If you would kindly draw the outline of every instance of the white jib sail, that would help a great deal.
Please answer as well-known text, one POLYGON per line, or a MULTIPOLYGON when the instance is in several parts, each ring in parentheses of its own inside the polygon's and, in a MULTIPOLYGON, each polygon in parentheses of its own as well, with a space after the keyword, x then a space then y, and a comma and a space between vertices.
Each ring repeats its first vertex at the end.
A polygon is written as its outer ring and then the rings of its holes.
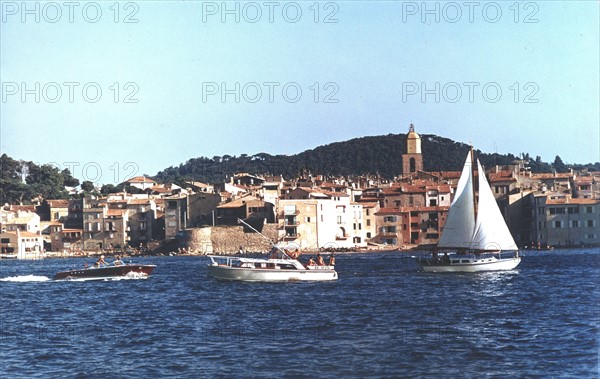
POLYGON ((479 161, 477 161, 479 175, 479 196, 477 217, 473 237, 472 249, 483 250, 516 250, 517 247, 499 208, 486 178, 485 173, 479 161))
POLYGON ((456 193, 450 207, 447 219, 444 225, 441 237, 438 243, 438 247, 451 248, 470 248, 475 224, 474 213, 474 198, 472 181, 473 181, 471 154, 469 153, 462 171, 457 187, 456 193))

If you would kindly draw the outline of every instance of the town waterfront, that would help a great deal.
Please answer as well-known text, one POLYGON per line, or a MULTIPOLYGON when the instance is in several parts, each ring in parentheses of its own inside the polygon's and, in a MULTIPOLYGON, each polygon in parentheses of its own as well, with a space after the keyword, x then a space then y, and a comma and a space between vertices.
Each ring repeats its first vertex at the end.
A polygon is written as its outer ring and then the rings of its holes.
POLYGON ((150 279, 101 282, 56 282, 49 279, 58 271, 84 265, 84 258, 42 260, 38 261, 0 260, 0 377, 307 377, 572 377, 587 378, 598 376, 600 309, 600 254, 592 248, 529 252, 515 271, 473 274, 432 274, 419 272, 411 253, 378 253, 338 255, 336 268, 341 279, 326 283, 283 283, 273 284, 222 282, 207 277, 207 257, 140 257, 137 261, 159 265, 150 279))

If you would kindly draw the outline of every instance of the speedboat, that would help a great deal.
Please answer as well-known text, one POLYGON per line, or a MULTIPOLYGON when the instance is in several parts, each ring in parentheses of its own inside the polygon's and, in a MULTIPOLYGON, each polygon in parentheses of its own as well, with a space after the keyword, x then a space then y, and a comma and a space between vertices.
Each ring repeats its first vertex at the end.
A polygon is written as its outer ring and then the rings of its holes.
POLYGON ((269 255, 265 258, 232 257, 224 256, 209 256, 211 261, 208 267, 208 274, 216 279, 227 280, 255 282, 275 282, 298 281, 330 281, 338 279, 338 275, 333 265, 327 265, 309 264, 305 266, 297 259, 293 258, 282 249, 274 246, 269 255))
POLYGON ((102 280, 127 279, 147 279, 157 265, 137 264, 129 263, 129 264, 97 266, 86 268, 59 272, 52 278, 55 280, 102 280))

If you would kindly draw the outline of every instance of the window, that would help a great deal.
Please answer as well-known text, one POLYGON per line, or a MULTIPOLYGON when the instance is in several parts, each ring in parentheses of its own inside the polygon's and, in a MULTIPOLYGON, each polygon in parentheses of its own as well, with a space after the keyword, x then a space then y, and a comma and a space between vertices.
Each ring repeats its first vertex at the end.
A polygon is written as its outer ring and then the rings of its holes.
POLYGON ((373 238, 371 236, 371 232, 367 232, 366 234, 366 238, 373 238))
POLYGON ((337 224, 342 224, 342 216, 337 216, 337 224))
POLYGON ((366 224, 367 228, 369 226, 371 226, 371 220, 366 220, 366 224))
POLYGON ((579 208, 575 207, 569 207, 568 210, 568 214, 575 214, 579 213, 579 208))
POLYGON ((305 221, 306 223, 310 223, 311 222, 311 218, 309 217, 305 217, 305 221))
POLYGON ((572 220, 571 222, 571 226, 575 228, 578 228, 579 227, 579 223, 578 220, 572 220))
POLYGON ((588 227, 594 227, 594 220, 587 220, 586 225, 588 227))
POLYGON ((554 223, 554 227, 557 228, 561 228, 561 221, 555 221, 554 223))
POLYGON ((591 206, 587 206, 589 207, 585 207, 585 213, 593 213, 593 210, 591 206))
POLYGON ((366 209, 366 215, 369 216, 370 214, 370 209, 366 209))

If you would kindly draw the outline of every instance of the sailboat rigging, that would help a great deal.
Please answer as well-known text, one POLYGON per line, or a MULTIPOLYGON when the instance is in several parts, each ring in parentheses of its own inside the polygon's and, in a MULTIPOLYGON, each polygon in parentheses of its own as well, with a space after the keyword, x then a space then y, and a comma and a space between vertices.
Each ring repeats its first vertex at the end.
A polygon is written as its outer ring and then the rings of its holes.
POLYGON ((520 263, 521 259, 518 248, 499 209, 486 177, 483 168, 471 149, 466 159, 440 240, 431 258, 418 260, 425 272, 467 272, 512 270, 520 263), (476 192, 475 171, 477 175, 477 190, 476 192), (443 257, 439 256, 440 251, 445 251, 443 257))

